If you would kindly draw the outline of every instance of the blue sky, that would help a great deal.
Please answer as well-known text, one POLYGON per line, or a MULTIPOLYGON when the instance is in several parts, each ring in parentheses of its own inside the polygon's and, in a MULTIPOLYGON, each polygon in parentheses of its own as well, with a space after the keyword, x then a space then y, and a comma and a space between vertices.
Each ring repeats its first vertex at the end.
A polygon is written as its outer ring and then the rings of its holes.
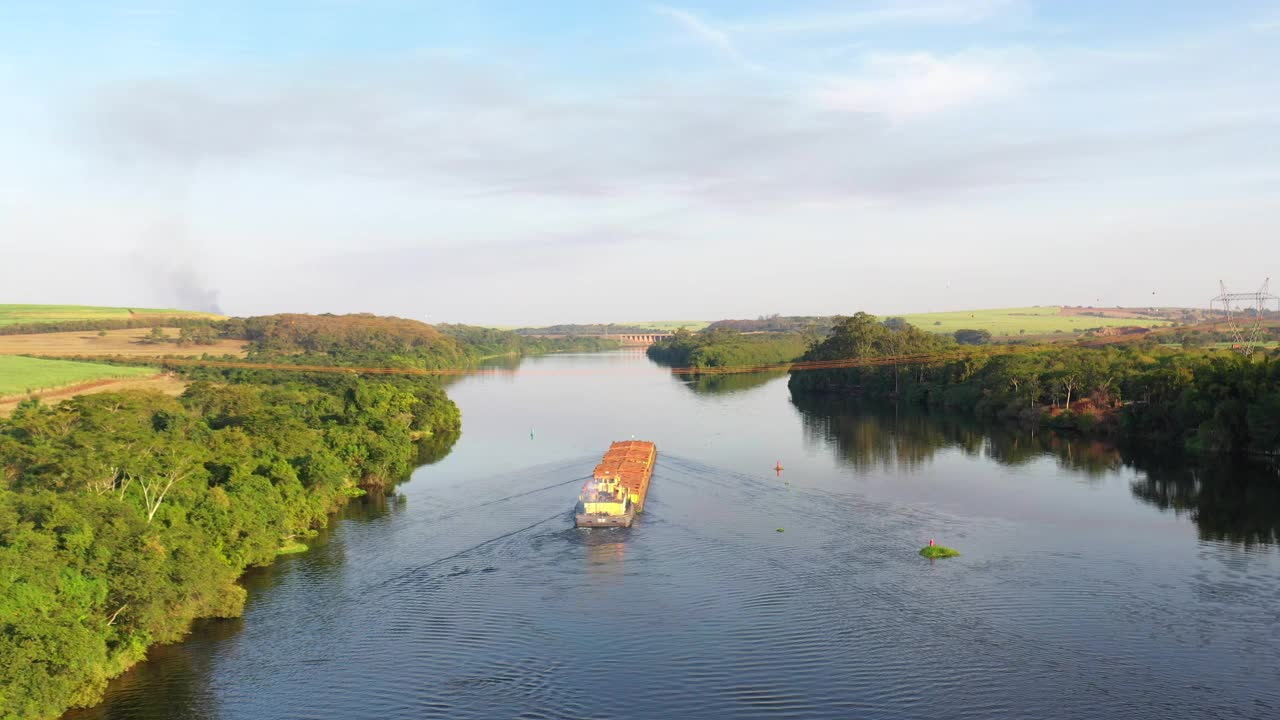
POLYGON ((1280 10, 1271 3, 950 0, 839 2, 279 2, 0 2, 0 301, 219 307, 229 313, 369 311, 439 321, 508 324, 855 312, 886 313, 1042 304, 1203 305, 1220 280, 1250 289, 1275 272, 1280 254, 1280 10))

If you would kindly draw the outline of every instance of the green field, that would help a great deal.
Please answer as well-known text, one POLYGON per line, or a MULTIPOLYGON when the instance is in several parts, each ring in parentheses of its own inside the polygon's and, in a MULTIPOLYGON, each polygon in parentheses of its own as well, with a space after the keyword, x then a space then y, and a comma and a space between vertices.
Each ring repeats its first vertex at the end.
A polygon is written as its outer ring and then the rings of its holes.
POLYGON ((0 356, 0 397, 16 396, 103 379, 152 376, 158 372, 153 368, 112 366, 103 364, 69 361, 36 359, 18 356, 0 356))
POLYGON ((137 308, 65 305, 0 304, 0 326, 27 323, 44 323, 77 320, 92 320, 111 319, 126 320, 136 315, 131 315, 131 310, 137 315, 182 316, 197 316, 222 317, 211 314, 175 309, 137 308))
POLYGON ((908 322, 926 331, 950 334, 960 329, 988 330, 994 336, 1016 336, 1020 334, 1035 335, 1051 334, 1057 332, 1070 333, 1077 329, 1118 326, 1141 326, 1145 327, 1167 325, 1167 322, 1145 319, 1062 315, 1059 306, 1042 306, 1040 307, 995 309, 913 314, 902 315, 908 322))

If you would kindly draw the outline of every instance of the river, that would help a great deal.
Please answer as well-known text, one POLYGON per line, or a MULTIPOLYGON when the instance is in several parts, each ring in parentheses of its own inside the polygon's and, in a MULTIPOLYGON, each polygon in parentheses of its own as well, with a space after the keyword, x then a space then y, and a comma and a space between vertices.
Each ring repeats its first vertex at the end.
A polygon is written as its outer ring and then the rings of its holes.
POLYGON ((1280 482, 1262 470, 1226 466, 1197 471, 1175 461, 1144 463, 1099 444, 1005 430, 991 431, 954 419, 790 398, 784 375, 680 380, 634 351, 527 359, 509 374, 462 378, 447 389, 463 411, 464 434, 447 457, 420 468, 390 496, 356 500, 306 552, 246 576, 249 598, 243 619, 199 622, 183 643, 153 649, 149 660, 112 683, 102 705, 67 715, 69 719, 480 718, 1280 718, 1280 482), (643 516, 628 530, 575 530, 571 516, 577 490, 611 440, 655 440, 660 454, 643 516), (931 538, 962 551, 960 558, 930 562, 916 553, 931 538))

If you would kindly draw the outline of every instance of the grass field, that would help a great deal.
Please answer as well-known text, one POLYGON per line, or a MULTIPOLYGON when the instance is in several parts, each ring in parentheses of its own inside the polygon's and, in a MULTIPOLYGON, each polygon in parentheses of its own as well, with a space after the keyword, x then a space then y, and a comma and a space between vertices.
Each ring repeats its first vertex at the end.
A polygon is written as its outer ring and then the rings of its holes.
POLYGON ((1040 307, 995 309, 913 314, 902 315, 908 322, 926 331, 950 334, 960 329, 988 330, 993 336, 1042 335, 1057 332, 1070 333, 1077 329, 1119 326, 1138 326, 1149 327, 1167 325, 1168 323, 1149 319, 1127 318, 1110 318, 1076 315, 1063 315, 1059 306, 1042 306, 1040 307))
POLYGON ((0 304, 0 325, 27 323, 55 322, 73 320, 122 319, 140 316, 188 316, 223 317, 214 314, 175 309, 135 308, 67 305, 0 304))
POLYGON ((41 391, 87 383, 100 380, 154 376, 158 373, 152 368, 111 366, 103 364, 41 359, 13 356, 0 356, 0 398, 11 396, 25 395, 41 391))
MULTIPOLYGON (((141 341, 152 331, 146 327, 133 329, 109 330, 102 335, 95 331, 81 331, 12 335, 0 335, 0 355, 80 356, 115 355, 136 357, 168 355, 180 355, 197 356, 207 353, 214 356, 231 355, 242 357, 246 354, 244 341, 220 340, 213 345, 197 345, 179 346, 174 343, 145 343, 141 341)), ((175 339, 180 331, 176 328, 165 328, 167 335, 175 339)))

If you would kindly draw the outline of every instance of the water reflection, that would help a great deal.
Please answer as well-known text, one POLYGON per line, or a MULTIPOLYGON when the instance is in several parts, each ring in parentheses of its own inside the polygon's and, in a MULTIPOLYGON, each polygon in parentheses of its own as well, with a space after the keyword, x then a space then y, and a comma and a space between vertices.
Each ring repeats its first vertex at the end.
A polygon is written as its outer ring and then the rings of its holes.
POLYGON ((627 717, 984 718, 1003 717, 1141 718, 1272 717, 1280 696, 1262 669, 1279 664, 1280 552, 1275 552, 1278 478, 1231 469, 1207 474, 1165 457, 1162 465, 1100 443, 1015 428, 986 427, 962 418, 801 399, 789 404, 786 382, 718 378, 686 390, 636 352, 527 358, 514 376, 472 378, 450 392, 466 415, 466 437, 421 449, 425 461, 449 457, 391 495, 370 494, 347 505, 330 535, 307 540, 313 549, 246 577, 251 592, 245 622, 202 623, 182 646, 154 650, 153 659, 112 687, 105 704, 76 718, 372 718, 627 717), (571 499, 608 441, 638 431, 661 433, 662 455, 645 516, 625 532, 572 529, 571 499), (626 707, 619 711, 597 692, 604 655, 627 658, 626 707), (925 563, 914 550, 935 533, 965 553, 957 561, 925 563), (1196 542, 1191 519, 1202 536, 1231 542, 1196 542), (788 468, 779 479, 771 468, 778 457, 788 468))
MULTIPOLYGON (((479 361, 476 367, 491 375, 508 379, 514 379, 524 359, 521 355, 509 354, 490 357, 479 361)), ((448 375, 435 376, 441 387, 446 389, 461 382, 471 376, 463 374, 452 374, 448 375)))
POLYGON ((1120 469, 1133 469, 1140 474, 1130 487, 1134 496, 1162 510, 1188 515, 1196 525, 1201 538, 1244 544, 1274 544, 1280 541, 1280 473, 1274 465, 1216 459, 1199 464, 1194 458, 1126 453, 1103 441, 1028 428, 988 426, 960 416, 921 411, 894 405, 880 405, 828 398, 792 397, 792 404, 800 411, 806 443, 832 448, 841 462, 861 473, 915 469, 932 461, 939 451, 957 449, 970 456, 983 457, 1005 466, 1025 465, 1050 456, 1062 467, 1097 482, 1120 469))
POLYGON ((460 437, 460 431, 450 433, 440 433, 420 439, 416 444, 416 462, 419 466, 435 464, 448 456, 460 437))
POLYGON ((1157 460, 1144 466, 1136 462, 1147 474, 1131 484, 1135 496, 1163 510, 1187 514, 1195 522, 1201 539, 1232 542, 1239 544, 1274 544, 1280 541, 1280 474, 1275 466, 1241 461, 1202 466, 1189 466, 1157 460))
POLYGON ((593 576, 607 576, 620 577, 624 574, 625 542, 628 533, 624 530, 607 530, 603 531, 579 531, 578 535, 585 546, 586 571, 593 576))
POLYGON ((236 636, 241 630, 243 622, 239 619, 197 621, 193 626, 192 639, 180 643, 152 647, 148 651, 148 661, 139 664, 110 683, 110 692, 117 702, 90 708, 73 710, 63 715, 63 720, 134 720, 138 718, 189 718, 193 720, 214 720, 219 717, 216 691, 211 685, 213 657, 211 648, 236 636))
POLYGON ((783 377, 788 374, 784 371, 745 373, 718 375, 699 375, 677 374, 671 375, 675 380, 697 394, 704 395, 723 395, 741 392, 760 387, 777 378, 783 377))

